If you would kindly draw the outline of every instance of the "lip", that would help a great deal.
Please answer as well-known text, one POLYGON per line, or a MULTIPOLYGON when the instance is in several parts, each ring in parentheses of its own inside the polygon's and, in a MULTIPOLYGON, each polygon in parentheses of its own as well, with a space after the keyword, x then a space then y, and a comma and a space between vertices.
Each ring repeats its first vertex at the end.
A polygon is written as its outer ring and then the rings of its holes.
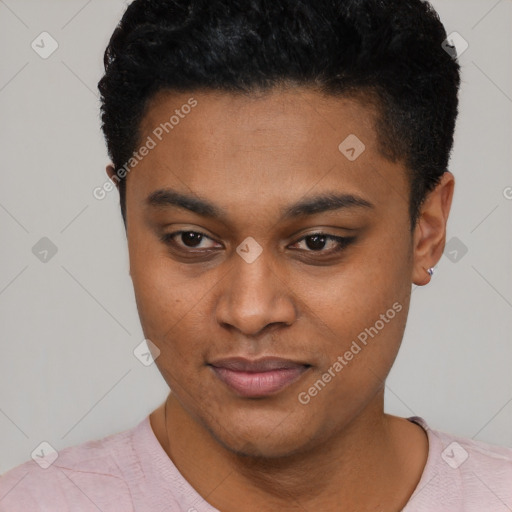
POLYGON ((237 394, 244 397, 262 397, 276 394, 297 380, 308 370, 311 365, 275 357, 266 357, 254 360, 237 357, 216 360, 209 364, 216 376, 237 394))

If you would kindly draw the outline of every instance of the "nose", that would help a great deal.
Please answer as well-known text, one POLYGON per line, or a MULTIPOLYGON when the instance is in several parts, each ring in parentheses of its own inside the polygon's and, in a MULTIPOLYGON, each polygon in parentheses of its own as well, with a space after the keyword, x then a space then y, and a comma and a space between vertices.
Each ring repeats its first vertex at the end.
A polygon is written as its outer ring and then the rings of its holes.
POLYGON ((232 270, 223 278, 221 286, 222 290, 216 306, 216 319, 221 326, 233 328, 247 336, 255 336, 269 326, 274 324, 293 325, 297 315, 290 284, 278 275, 278 271, 271 267, 271 262, 264 252, 250 264, 237 255, 233 255, 232 270))

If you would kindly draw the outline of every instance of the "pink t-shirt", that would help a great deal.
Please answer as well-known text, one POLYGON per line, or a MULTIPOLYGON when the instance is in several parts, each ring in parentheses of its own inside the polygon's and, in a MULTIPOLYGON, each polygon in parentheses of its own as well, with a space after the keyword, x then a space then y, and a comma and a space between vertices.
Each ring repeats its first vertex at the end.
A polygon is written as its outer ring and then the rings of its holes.
MULTIPOLYGON (((148 416, 134 428, 97 440, 66 448, 60 451, 56 460, 44 470, 32 459, 0 476, 0 512, 174 512, 219 512, 201 497, 183 477, 165 452, 154 434, 148 416)), ((456 437, 443 432, 430 429, 421 417, 407 418, 422 426, 427 432, 429 443, 428 459, 418 486, 402 512, 512 512, 512 449, 456 437)))

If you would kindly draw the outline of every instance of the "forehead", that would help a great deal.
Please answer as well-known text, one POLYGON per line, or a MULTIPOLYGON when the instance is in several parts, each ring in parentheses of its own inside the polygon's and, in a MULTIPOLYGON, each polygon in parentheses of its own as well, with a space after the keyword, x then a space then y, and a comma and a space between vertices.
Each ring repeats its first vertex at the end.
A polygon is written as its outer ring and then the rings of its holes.
POLYGON ((313 90, 295 88, 248 95, 209 91, 197 91, 186 93, 163 91, 152 97, 141 125, 141 142, 152 140, 155 146, 128 177, 137 187, 127 187, 141 199, 157 189, 168 186, 203 197, 216 198, 225 206, 239 206, 257 195, 259 200, 277 201, 287 196, 296 199, 309 191, 333 189, 366 197, 373 203, 385 205, 393 195, 407 204, 408 192, 405 170, 399 162, 390 162, 380 153, 378 137, 375 127, 378 114, 371 102, 355 98, 327 96, 313 90))
POLYGON ((258 143, 273 147, 289 145, 296 149, 303 148, 303 153, 310 152, 318 143, 336 140, 351 129, 370 145, 376 144, 376 132, 374 126, 377 119, 377 112, 369 96, 349 97, 324 95, 310 88, 280 88, 258 93, 237 94, 215 91, 199 91, 188 93, 161 91, 154 96, 148 104, 146 114, 141 124, 142 133, 149 133, 176 114, 170 134, 176 142, 195 143, 189 136, 191 131, 205 143, 216 144, 229 142, 230 147, 257 147, 258 143), (192 99, 198 104, 192 109, 186 108, 192 99))

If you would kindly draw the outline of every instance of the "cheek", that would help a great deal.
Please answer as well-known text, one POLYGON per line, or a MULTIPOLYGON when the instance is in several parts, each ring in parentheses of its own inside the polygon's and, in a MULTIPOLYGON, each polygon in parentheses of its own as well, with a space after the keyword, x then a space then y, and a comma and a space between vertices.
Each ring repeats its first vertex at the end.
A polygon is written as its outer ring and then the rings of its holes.
POLYGON ((197 317, 200 309, 201 298, 210 286, 203 280, 200 286, 197 280, 187 279, 179 266, 171 262, 164 247, 157 243, 146 240, 140 242, 134 237, 129 241, 130 271, 140 319, 145 336, 159 347, 163 355, 171 350, 181 352, 180 344, 187 344, 188 348, 192 348, 197 337, 196 333, 200 324, 197 317))
POLYGON ((407 239, 395 243, 389 235, 389 240, 380 244, 381 250, 376 250, 375 245, 362 247, 354 261, 340 267, 340 271, 334 273, 320 286, 309 283, 309 289, 315 291, 309 294, 307 303, 313 314, 309 316, 317 325, 317 330, 323 342, 317 345, 322 352, 324 362, 309 382, 314 383, 330 370, 331 377, 325 376, 329 383, 330 393, 325 393, 325 398, 352 400, 358 395, 370 394, 382 384, 396 357, 403 335, 407 318, 411 287, 410 283, 407 239))
POLYGON ((324 314, 317 330, 321 341, 316 348, 323 354, 317 359, 323 363, 317 367, 301 388, 297 397, 301 404, 307 403, 323 419, 334 411, 340 417, 350 417, 370 402, 377 392, 381 389, 397 355, 403 335, 407 314, 406 302, 393 301, 393 294, 387 300, 376 292, 358 308, 345 299, 344 295, 338 296, 340 307, 329 315, 324 314))
POLYGON ((385 324, 386 328, 381 330, 393 331, 387 328, 392 325, 398 309, 405 309, 410 293, 410 281, 408 271, 407 255, 397 247, 392 253, 384 254, 372 249, 362 250, 350 261, 345 265, 341 265, 337 271, 333 271, 328 277, 319 281, 305 276, 300 279, 296 296, 302 297, 305 305, 312 313, 311 317, 328 332, 330 330, 333 334, 343 333, 342 339, 357 337, 359 333, 372 326, 379 320, 381 315, 392 318, 390 322, 385 324))

